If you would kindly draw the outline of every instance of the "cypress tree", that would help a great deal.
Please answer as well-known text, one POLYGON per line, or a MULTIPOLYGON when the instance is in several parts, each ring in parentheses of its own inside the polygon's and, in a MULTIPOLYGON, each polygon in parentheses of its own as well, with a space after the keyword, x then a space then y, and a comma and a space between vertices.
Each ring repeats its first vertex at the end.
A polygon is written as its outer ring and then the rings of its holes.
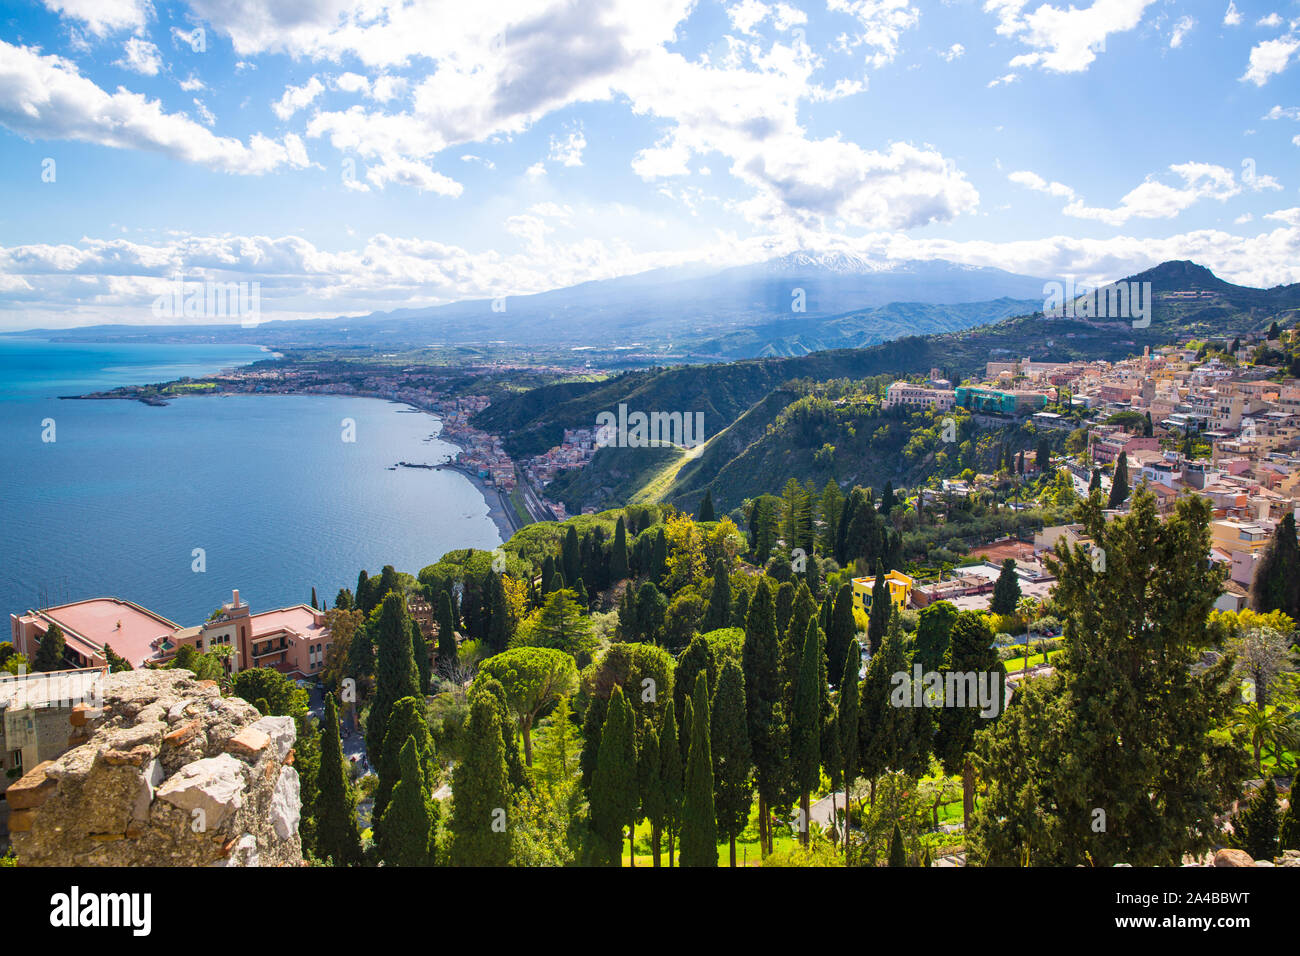
POLYGON ((629 576, 627 534, 624 517, 620 515, 616 524, 615 535, 611 553, 610 568, 611 583, 623 580, 629 576))
POLYGON ((1046 438, 1040 438, 1037 447, 1035 457, 1035 465, 1037 472, 1044 473, 1050 468, 1050 446, 1046 438))
POLYGON ((1264 780, 1244 811, 1238 815, 1236 828, 1240 847, 1257 860, 1272 861, 1277 853, 1279 831, 1278 808, 1275 782, 1271 777, 1264 780))
POLYGON ((589 799, 593 776, 596 768, 603 726, 608 712, 608 698, 593 696, 589 699, 584 718, 582 732, 583 744, 579 757, 579 766, 581 773, 581 783, 583 790, 588 793, 589 799))
POLYGON ((674 714, 674 702, 670 698, 666 704, 659 734, 660 784, 663 800, 663 827, 668 843, 668 866, 673 867, 675 839, 679 831, 682 811, 684 773, 678 740, 678 730, 674 714))
MULTIPOLYGON (((963 813, 967 826, 974 809, 974 770, 971 759, 976 732, 991 725, 991 719, 982 717, 978 707, 968 706, 948 706, 938 709, 938 725, 934 739, 934 750, 948 774, 963 776, 963 813)), ((967 611, 957 614, 950 631, 950 645, 942 670, 960 675, 973 673, 977 675, 995 674, 994 682, 999 698, 1003 693, 1005 669, 992 645, 994 637, 979 612, 967 611)))
POLYGON ((997 580, 991 600, 990 609, 993 614, 1004 615, 1014 614, 1021 595, 1021 591, 1018 576, 1015 571, 1016 563, 1013 558, 1006 558, 1002 563, 1001 571, 997 580))
POLYGON ((367 606, 368 590, 368 574, 366 570, 362 569, 359 574, 355 595, 356 606, 366 615, 368 615, 373 606, 367 606))
POLYGON ((383 746, 389 713, 396 701, 404 697, 421 697, 418 673, 414 659, 409 624, 409 618, 404 597, 396 591, 390 591, 384 599, 377 625, 376 650, 376 686, 366 726, 366 745, 369 758, 375 766, 381 765, 383 758, 383 746))
POLYGON ((379 779, 375 793, 373 813, 375 820, 382 816, 402 771, 400 760, 401 748, 407 739, 414 739, 421 766, 431 780, 433 772, 433 749, 426 716, 423 698, 407 697, 396 702, 390 713, 384 744, 384 752, 382 762, 375 764, 379 779))
POLYGON ((726 561, 720 557, 714 565, 713 583, 710 594, 709 604, 702 625, 702 630, 706 633, 713 630, 728 627, 730 622, 731 608, 731 589, 729 576, 726 569, 726 561))
POLYGON ((515 623, 508 609, 503 574, 492 570, 489 574, 489 613, 486 636, 487 643, 495 654, 506 650, 515 632, 515 623))
POLYGON ((657 869, 661 864, 661 854, 662 838, 665 819, 665 804, 663 782, 661 778, 661 757, 657 730, 648 721, 642 731, 642 742, 638 752, 638 781, 642 814, 650 823, 653 866, 657 869))
POLYGON ((1252 607, 1261 614, 1280 610, 1296 621, 1300 621, 1300 544, 1297 540, 1297 531, 1294 515, 1289 511, 1278 523, 1273 538, 1266 547, 1256 568, 1252 589, 1252 607))
POLYGON ((712 704, 710 738, 714 768, 715 807, 718 830, 728 838, 730 849, 730 866, 736 867, 736 840, 747 824, 753 797, 752 756, 748 734, 743 671, 734 659, 728 658, 723 662, 712 704))
POLYGON ((392 799, 375 826, 376 843, 381 857, 388 866, 426 866, 432 863, 432 848, 436 810, 427 790, 425 774, 421 766, 414 738, 408 738, 400 751, 400 778, 393 791, 392 799))
POLYGON ((843 784, 845 792, 845 818, 844 835, 845 857, 847 866, 849 845, 848 825, 850 800, 853 785, 858 775, 859 696, 860 692, 859 675, 861 667, 861 647, 854 639, 850 643, 844 662, 838 699, 837 729, 839 733, 839 755, 843 769, 843 784))
POLYGON ((48 672, 65 669, 66 665, 64 661, 65 651, 65 639, 61 627, 56 623, 51 623, 39 643, 37 652, 32 663, 33 671, 48 672))
POLYGON ((905 849, 899 824, 895 822, 891 836, 889 847, 889 867, 903 867, 907 866, 905 849))
POLYGON ((1128 480, 1128 468, 1126 452, 1121 451, 1117 459, 1108 502, 1108 508, 1113 509, 1119 508, 1128 497, 1130 492, 1128 480))
POLYGON ((470 711, 465 730, 466 747, 462 761, 452 770, 453 804, 451 826, 452 837, 450 851, 452 865, 461 866, 502 866, 508 862, 510 850, 506 813, 509 802, 509 787, 500 709, 491 693, 480 690, 471 693, 470 711))
POLYGON ((581 575, 580 548, 576 527, 570 524, 563 540, 561 552, 561 563, 565 582, 576 582, 581 575))
POLYGON ((428 694, 430 689, 431 673, 431 664, 428 644, 416 619, 408 617, 408 626, 421 694, 428 694))
POLYGON ((819 631, 815 621, 810 620, 803 642, 791 724, 791 754, 793 765, 793 782, 800 799, 801 842, 806 847, 809 842, 810 793, 817 787, 820 780, 821 693, 820 670, 821 644, 819 631))
POLYGON ((356 797, 348 779, 339 732, 339 723, 334 693, 325 693, 324 724, 321 729, 321 748, 318 772, 318 795, 316 807, 316 852, 321 858, 331 860, 335 866, 357 865, 361 859, 361 848, 355 809, 356 797))
POLYGON ((624 699, 621 687, 615 685, 610 698, 608 712, 602 732, 600 746, 590 794, 590 812, 592 829, 602 843, 607 865, 619 866, 621 859, 621 840, 624 826, 632 819, 639 804, 636 755, 631 711, 624 699))
POLYGON ((103 647, 105 658, 109 666, 110 673, 115 673, 134 670, 132 666, 127 660, 116 653, 109 644, 105 643, 103 647))
POLYGON ((1293 773, 1289 806, 1282 816, 1279 827, 1278 851, 1293 850, 1300 850, 1300 808, 1296 805, 1300 798, 1300 790, 1297 786, 1297 776, 1293 773))
POLYGON ((854 640, 856 635, 856 626, 853 614, 853 589, 851 584, 843 584, 834 598, 833 608, 829 615, 829 626, 826 630, 826 644, 828 661, 832 666, 828 669, 834 682, 838 682, 840 667, 850 642, 854 640))
POLYGON ((872 599, 867 632, 869 652, 874 655, 881 645, 893 608, 884 565, 878 564, 872 590, 872 599))
POLYGON ((318 610, 317 595, 315 587, 312 587, 311 592, 311 607, 318 610))
POLYGON ((710 522, 715 521, 715 513, 711 490, 706 489, 696 520, 700 522, 710 522))
POLYGON ((693 699, 692 739, 688 757, 682 815, 680 865, 684 867, 717 867, 717 825, 715 813, 713 771, 710 738, 710 713, 707 676, 697 679, 693 699))
MULTIPOLYGON (((445 676, 451 674, 458 664, 458 646, 455 633, 455 624, 451 604, 451 594, 447 591, 441 591, 437 611, 438 638, 437 643, 437 661, 438 671, 445 676)), ((489 633, 489 641, 492 633, 491 627, 489 633)), ((495 609, 493 616, 495 621, 495 609)))
POLYGON ((1100 468, 1094 468, 1092 472, 1088 489, 1089 494, 1095 491, 1101 490, 1102 486, 1102 478, 1100 468))
POLYGON ((748 729, 753 752, 759 793, 760 839, 767 851, 771 852, 771 836, 768 821, 768 808, 778 805, 789 778, 788 757, 789 730, 782 704, 784 685, 782 678, 780 642, 777 635, 774 604, 767 577, 763 576, 759 580, 749 607, 742 657, 746 694, 748 729))
POLYGON ((664 531, 661 527, 653 538, 653 545, 650 574, 656 583, 661 580, 666 568, 667 548, 666 536, 664 531))

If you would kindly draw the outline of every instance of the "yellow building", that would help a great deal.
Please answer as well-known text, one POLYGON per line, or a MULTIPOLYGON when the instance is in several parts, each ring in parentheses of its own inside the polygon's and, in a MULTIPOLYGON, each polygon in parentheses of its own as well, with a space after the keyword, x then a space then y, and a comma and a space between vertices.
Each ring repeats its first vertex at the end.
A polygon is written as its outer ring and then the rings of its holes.
MULTIPOLYGON (((896 608, 901 610, 907 607, 915 581, 912 577, 892 569, 885 576, 891 599, 896 608)), ((867 613, 870 611, 872 594, 876 579, 872 576, 852 579, 854 606, 867 613)))
POLYGON ((1263 550, 1272 538, 1271 532, 1266 528, 1256 523, 1228 519, 1211 521, 1210 526, 1212 545, 1230 553, 1234 551, 1255 552, 1263 550))

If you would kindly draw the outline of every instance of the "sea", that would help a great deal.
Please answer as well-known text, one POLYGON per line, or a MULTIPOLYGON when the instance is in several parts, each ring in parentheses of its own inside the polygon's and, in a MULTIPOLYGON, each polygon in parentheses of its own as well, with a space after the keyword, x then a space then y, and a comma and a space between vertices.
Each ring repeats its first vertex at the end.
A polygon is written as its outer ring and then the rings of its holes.
POLYGON ((398 403, 358 397, 256 395, 185 397, 159 408, 128 400, 74 401, 58 397, 209 374, 271 357, 257 346, 56 343, 0 337, 0 611, 10 612, 109 595, 129 600, 184 626, 200 623, 237 590, 254 612, 311 601, 312 589, 331 606, 340 587, 354 587, 361 568, 376 574, 385 563, 414 574, 453 548, 493 548, 502 541, 482 493, 464 476, 451 470, 391 469, 398 462, 444 462, 458 449, 436 437, 442 425, 436 418, 398 403))

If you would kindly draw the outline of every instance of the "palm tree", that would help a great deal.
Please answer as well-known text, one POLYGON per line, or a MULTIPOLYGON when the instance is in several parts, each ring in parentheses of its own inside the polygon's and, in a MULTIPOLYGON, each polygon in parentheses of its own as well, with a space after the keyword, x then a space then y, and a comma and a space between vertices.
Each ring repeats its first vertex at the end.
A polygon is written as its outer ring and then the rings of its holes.
POLYGON ((1257 769, 1263 776, 1262 757, 1266 748, 1276 760, 1283 749, 1292 750, 1300 749, 1300 713, 1280 706, 1269 705, 1262 709, 1246 704, 1237 707, 1235 718, 1230 726, 1231 730, 1245 734, 1251 743, 1257 769))

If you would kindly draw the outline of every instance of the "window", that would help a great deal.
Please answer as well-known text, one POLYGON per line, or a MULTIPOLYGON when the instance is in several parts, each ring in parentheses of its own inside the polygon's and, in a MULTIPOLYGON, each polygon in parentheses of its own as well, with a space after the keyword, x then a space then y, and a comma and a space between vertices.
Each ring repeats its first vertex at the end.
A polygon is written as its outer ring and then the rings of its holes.
POLYGON ((22 750, 16 750, 11 752, 11 769, 18 771, 17 776, 21 776, 23 768, 23 754, 22 750))

